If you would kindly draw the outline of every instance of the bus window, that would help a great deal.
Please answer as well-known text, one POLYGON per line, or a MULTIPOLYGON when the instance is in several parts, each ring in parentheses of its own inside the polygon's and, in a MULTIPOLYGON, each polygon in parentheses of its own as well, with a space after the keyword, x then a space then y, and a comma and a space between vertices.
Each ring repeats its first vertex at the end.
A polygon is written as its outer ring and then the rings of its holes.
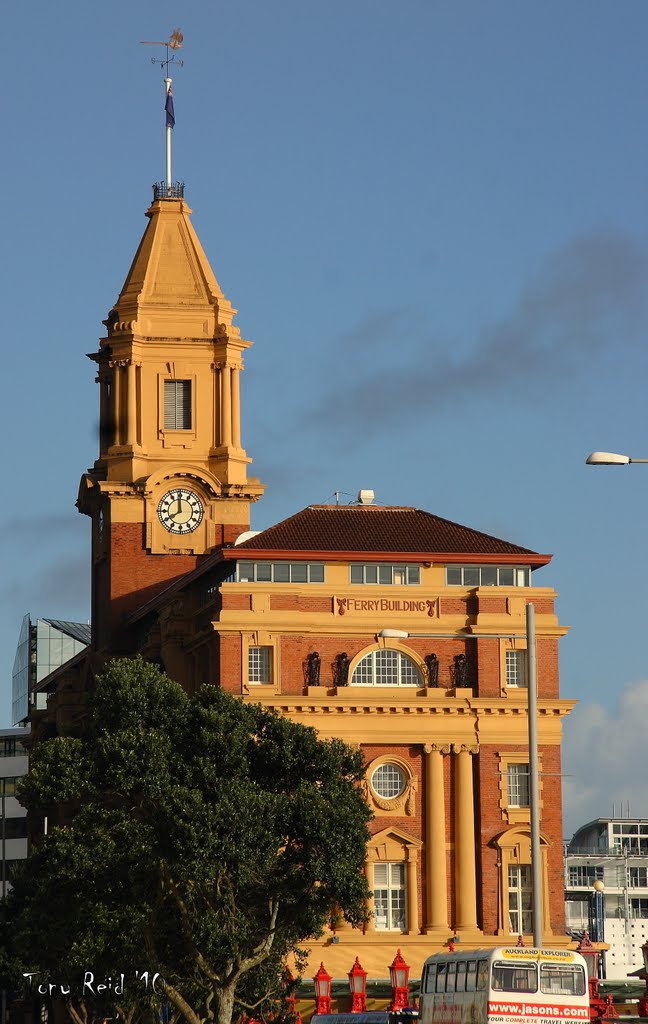
POLYGON ((436 985, 436 989, 435 989, 437 993, 445 991, 445 975, 447 964, 443 963, 438 963, 437 966, 436 985))
POLYGON ((460 961, 457 963, 456 984, 456 992, 464 992, 466 985, 466 961, 460 961))
POLYGON ((423 985, 423 991, 427 993, 435 992, 436 973, 437 965, 433 963, 432 964, 428 964, 424 978, 423 985))
MULTIPOLYGON (((488 989, 489 969, 489 962, 485 960, 478 961, 477 970, 477 991, 484 991, 488 989)), ((469 972, 467 978, 468 981, 470 978, 470 970, 471 962, 469 962, 469 972)))
POLYGON ((492 969, 492 989, 496 991, 517 992, 523 992, 532 993, 537 991, 537 965, 532 962, 514 962, 494 961, 492 969))
POLYGON ((540 990, 544 993, 571 995, 583 995, 585 991, 585 978, 583 969, 581 965, 549 964, 542 963, 540 967, 540 990))
POLYGON ((447 964, 446 981, 446 992, 453 993, 455 990, 456 970, 457 966, 456 962, 452 961, 447 964))
POLYGON ((475 991, 476 987, 477 969, 477 961, 473 960, 469 960, 467 963, 466 984, 466 991, 475 991))

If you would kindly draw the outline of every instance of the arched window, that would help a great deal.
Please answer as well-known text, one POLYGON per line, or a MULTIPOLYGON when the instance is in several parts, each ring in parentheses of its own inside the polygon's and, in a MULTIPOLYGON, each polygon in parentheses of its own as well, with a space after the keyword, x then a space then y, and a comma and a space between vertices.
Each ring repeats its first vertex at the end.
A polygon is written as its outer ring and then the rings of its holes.
POLYGON ((408 657, 399 651, 388 649, 379 649, 369 653, 356 665, 351 681, 351 685, 384 685, 389 686, 412 685, 421 687, 423 684, 421 675, 415 663, 408 657))

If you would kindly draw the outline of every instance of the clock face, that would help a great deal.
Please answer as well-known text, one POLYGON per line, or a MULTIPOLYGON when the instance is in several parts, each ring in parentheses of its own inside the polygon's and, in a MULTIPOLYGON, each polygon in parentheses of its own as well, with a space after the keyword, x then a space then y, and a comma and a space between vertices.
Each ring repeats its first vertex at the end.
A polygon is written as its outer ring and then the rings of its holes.
POLYGON ((196 530, 203 519, 204 511, 202 504, 198 496, 193 492, 184 488, 174 488, 166 493, 161 499, 158 505, 158 516, 165 529, 174 534, 187 534, 196 530))

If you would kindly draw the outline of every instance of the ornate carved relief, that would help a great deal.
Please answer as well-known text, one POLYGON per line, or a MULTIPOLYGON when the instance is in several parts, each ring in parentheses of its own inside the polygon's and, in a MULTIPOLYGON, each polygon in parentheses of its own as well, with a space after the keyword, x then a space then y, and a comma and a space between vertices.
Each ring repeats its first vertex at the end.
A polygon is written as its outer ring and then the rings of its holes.
POLYGON ((466 752, 474 755, 479 753, 479 745, 456 744, 452 744, 452 749, 454 753, 459 754, 459 753, 466 752))
POLYGON ((416 809, 416 794, 418 790, 418 781, 405 761, 391 755, 384 755, 371 762, 367 770, 367 775, 363 783, 363 791, 368 804, 374 811, 395 814, 404 812, 407 816, 414 816, 416 809), (387 764, 393 764, 399 769, 403 776, 404 783, 402 791, 394 797, 385 797, 380 795, 373 786, 371 780, 375 772, 380 766, 387 764))

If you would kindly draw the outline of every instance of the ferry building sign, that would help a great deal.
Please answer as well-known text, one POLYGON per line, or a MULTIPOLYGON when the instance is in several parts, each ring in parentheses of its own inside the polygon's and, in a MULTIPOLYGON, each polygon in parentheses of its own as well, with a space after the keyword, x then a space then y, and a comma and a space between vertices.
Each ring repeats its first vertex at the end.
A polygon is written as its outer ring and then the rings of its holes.
POLYGON ((426 613, 429 617, 435 616, 436 606, 436 601, 431 600, 399 599, 380 598, 372 599, 342 598, 336 598, 338 613, 341 617, 348 612, 372 612, 426 613))

